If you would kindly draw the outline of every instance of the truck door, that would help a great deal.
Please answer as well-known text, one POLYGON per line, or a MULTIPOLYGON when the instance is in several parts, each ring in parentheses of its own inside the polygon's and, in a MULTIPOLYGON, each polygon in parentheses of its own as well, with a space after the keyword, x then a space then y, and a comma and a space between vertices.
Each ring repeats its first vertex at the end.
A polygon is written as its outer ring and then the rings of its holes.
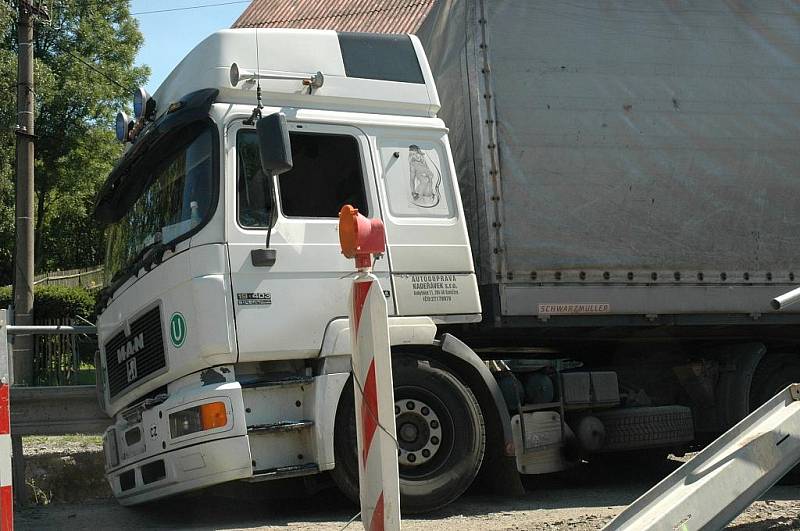
POLYGON ((444 129, 420 128, 412 130, 388 130, 376 133, 376 154, 381 192, 386 207, 384 211, 389 256, 391 261, 394 292, 398 314, 433 316, 445 321, 455 322, 479 320, 481 310, 469 241, 447 136, 444 129))
MULTIPOLYGON (((350 287, 349 274, 354 272, 354 264, 340 253, 338 237, 338 210, 345 204, 351 204, 370 217, 379 217, 377 194, 367 138, 358 129, 342 126, 290 123, 290 136, 294 168, 271 181, 261 173, 255 129, 237 122, 227 132, 227 176, 234 176, 227 181, 228 242, 239 354, 239 361, 300 358, 308 357, 319 352, 326 327, 331 320, 347 316, 350 287), (278 211, 269 246, 276 250, 276 262, 268 267, 252 265, 251 250, 264 248, 269 220, 269 185, 275 186, 278 211)), ((389 294, 388 266, 386 259, 376 261, 375 272, 389 294)))

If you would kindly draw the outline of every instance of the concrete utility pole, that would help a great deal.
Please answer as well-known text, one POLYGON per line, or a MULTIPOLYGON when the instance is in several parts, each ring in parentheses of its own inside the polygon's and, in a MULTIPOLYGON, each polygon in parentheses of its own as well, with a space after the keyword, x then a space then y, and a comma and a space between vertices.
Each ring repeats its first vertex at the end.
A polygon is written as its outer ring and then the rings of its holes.
MULTIPOLYGON (((14 289, 14 297, 15 325, 33 325, 34 238, 34 89, 33 66, 33 17, 35 8, 31 5, 30 0, 18 0, 18 72, 17 95, 16 162, 16 239, 14 289)), ((13 376, 15 385, 33 385, 33 335, 23 335, 14 338, 13 376)))

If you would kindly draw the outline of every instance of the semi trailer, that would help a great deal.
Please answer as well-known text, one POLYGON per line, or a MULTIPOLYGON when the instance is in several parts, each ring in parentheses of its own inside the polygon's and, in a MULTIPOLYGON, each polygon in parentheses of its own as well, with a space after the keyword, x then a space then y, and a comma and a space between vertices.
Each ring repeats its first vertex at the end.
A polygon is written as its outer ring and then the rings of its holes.
POLYGON ((477 479, 504 493, 521 490, 520 474, 550 473, 607 453, 646 449, 679 450, 711 440, 800 376, 797 330, 800 314, 771 310, 769 300, 795 286, 800 221, 795 180, 800 163, 800 93, 798 24, 790 3, 740 7, 718 2, 683 7, 668 3, 588 5, 506 0, 450 2, 438 1, 416 36, 282 29, 240 29, 215 32, 188 54, 152 96, 137 90, 133 117, 119 113, 116 132, 127 148, 102 188, 94 213, 107 226, 107 285, 99 301, 98 395, 113 424, 104 435, 107 480, 121 504, 135 504, 226 482, 329 477, 349 498, 359 498, 347 299, 353 265, 339 253, 337 212, 347 203, 385 224, 386 253, 373 264, 388 303, 402 508, 408 512, 433 510, 455 500, 477 479))

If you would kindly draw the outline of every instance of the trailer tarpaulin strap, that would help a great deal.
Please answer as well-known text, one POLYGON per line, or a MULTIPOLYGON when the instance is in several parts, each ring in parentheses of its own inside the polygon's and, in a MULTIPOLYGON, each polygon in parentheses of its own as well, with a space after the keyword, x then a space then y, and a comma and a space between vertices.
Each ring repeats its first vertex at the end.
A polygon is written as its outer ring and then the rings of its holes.
MULTIPOLYGON (((5 333, 0 333, 0 531, 11 531, 13 527, 12 465, 12 445, 10 431, 10 392, 9 362, 7 337, 5 333)), ((5 311, 0 309, 0 329, 4 332, 7 324, 5 311)))
POLYGON ((358 272, 353 280, 350 304, 350 321, 357 433, 361 518, 366 531, 396 530, 400 528, 399 482, 392 379, 387 307, 385 298, 378 280, 371 272, 371 257, 385 250, 384 231, 380 220, 368 220, 348 204, 340 213, 339 231, 343 254, 349 258, 355 258, 358 272))

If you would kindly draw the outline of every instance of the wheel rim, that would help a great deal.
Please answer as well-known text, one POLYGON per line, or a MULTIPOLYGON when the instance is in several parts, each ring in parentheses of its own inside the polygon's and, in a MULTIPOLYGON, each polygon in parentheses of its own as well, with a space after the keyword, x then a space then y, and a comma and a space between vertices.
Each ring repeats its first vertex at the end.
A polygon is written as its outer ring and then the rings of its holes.
POLYGON ((406 467, 421 467, 432 461, 440 451, 442 446, 442 423, 434 408, 423 400, 409 398, 397 400, 395 406, 396 427, 398 444, 398 460, 400 465, 406 467))

